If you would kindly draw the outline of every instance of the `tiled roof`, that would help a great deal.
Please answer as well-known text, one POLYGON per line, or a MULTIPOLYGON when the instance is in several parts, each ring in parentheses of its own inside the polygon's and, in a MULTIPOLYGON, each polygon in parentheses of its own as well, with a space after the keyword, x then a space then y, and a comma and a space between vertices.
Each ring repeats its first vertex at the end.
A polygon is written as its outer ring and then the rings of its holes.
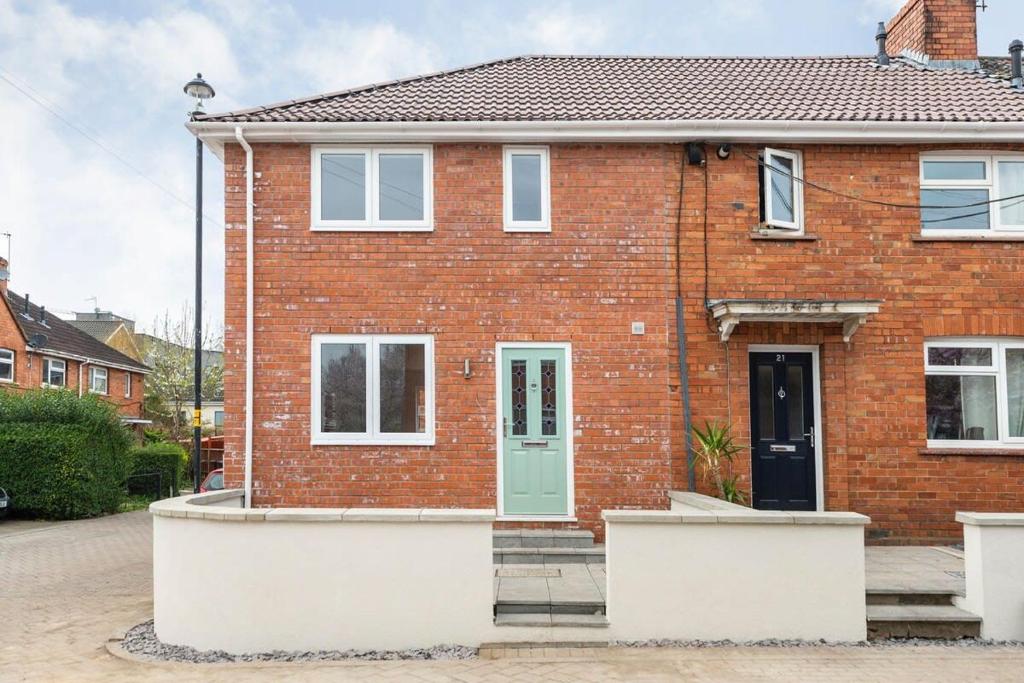
POLYGON ((1024 94, 1011 90, 1005 81, 980 72, 926 69, 904 58, 893 58, 890 67, 880 67, 869 57, 652 57, 524 56, 225 114, 208 114, 197 119, 204 122, 567 121, 684 120, 905 121, 1017 122, 1024 120, 1024 94))
POLYGON ((981 56, 979 61, 983 70, 992 75, 1000 78, 1009 79, 1011 76, 1011 66, 1009 57, 987 57, 981 56))
POLYGON ((14 318, 26 340, 30 340, 36 334, 46 335, 46 341, 43 347, 54 352, 86 357, 98 361, 145 370, 150 369, 145 365, 120 352, 51 313, 47 313, 45 324, 40 321, 42 314, 40 307, 33 303, 29 304, 27 317, 23 315, 26 300, 8 289, 7 300, 14 318))
POLYGON ((93 337, 105 343, 116 330, 124 324, 119 321, 93 320, 67 320, 69 324, 79 329, 93 337))

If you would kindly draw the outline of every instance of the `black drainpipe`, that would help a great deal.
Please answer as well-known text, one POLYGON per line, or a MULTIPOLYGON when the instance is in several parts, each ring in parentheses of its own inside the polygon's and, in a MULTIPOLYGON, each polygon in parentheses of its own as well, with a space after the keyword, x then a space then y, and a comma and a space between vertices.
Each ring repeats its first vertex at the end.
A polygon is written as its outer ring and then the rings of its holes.
POLYGON ((684 178, 687 156, 687 150, 685 144, 681 149, 680 175, 678 195, 677 221, 675 228, 675 267, 677 288, 675 304, 677 347, 680 387, 684 424, 684 437, 687 465, 687 489, 692 492, 696 490, 694 455, 692 444, 692 426, 685 338, 685 326, 683 296, 680 269, 680 235, 684 193, 684 178))

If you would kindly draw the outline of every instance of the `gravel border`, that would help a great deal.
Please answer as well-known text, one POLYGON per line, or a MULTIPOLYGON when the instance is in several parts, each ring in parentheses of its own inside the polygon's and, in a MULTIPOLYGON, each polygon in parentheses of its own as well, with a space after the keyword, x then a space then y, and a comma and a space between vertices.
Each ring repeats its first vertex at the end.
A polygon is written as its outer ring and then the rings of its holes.
POLYGON ((191 647, 166 644, 159 641, 154 630, 153 620, 148 620, 128 630, 121 641, 121 646, 126 652, 156 660, 195 663, 305 662, 317 662, 351 660, 381 661, 386 660, 460 660, 473 659, 478 656, 478 649, 459 645, 438 645, 433 647, 402 650, 338 650, 316 651, 276 651, 261 653, 233 654, 219 650, 201 651, 191 647))
POLYGON ((822 647, 873 648, 894 648, 927 646, 941 648, 956 648, 1001 647, 1024 648, 1024 641, 997 641, 968 638, 951 640, 912 638, 898 639, 870 640, 861 642, 831 642, 823 640, 816 641, 777 639, 741 642, 726 640, 708 641, 659 639, 640 641, 610 641, 609 646, 629 648, 717 648, 740 647, 809 648, 822 647))

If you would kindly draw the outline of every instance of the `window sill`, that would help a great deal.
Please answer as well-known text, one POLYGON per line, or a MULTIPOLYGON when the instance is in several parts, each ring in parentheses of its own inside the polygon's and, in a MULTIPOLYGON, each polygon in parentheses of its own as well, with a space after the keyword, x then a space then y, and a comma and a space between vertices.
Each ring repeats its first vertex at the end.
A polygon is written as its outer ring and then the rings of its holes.
POLYGON ((919 455, 928 456, 974 456, 978 457, 993 456, 1024 457, 1024 448, 1002 447, 995 448, 933 447, 923 448, 918 451, 919 455))
POLYGON ((355 446, 378 447, 403 446, 434 447, 436 442, 434 438, 417 440, 409 439, 383 440, 379 439, 329 439, 315 438, 310 441, 310 446, 355 446))
POLYGON ((918 235, 912 236, 911 241, 916 242, 1024 242, 1024 234, 1019 235, 918 235))
POLYGON ((410 232, 434 232, 434 225, 418 226, 402 226, 384 225, 376 226, 370 225, 342 226, 310 225, 310 231, 317 232, 352 232, 375 233, 410 232))
POLYGON ((784 231, 758 231, 749 233, 749 239, 754 240, 781 241, 818 241, 817 235, 799 234, 795 234, 784 231))

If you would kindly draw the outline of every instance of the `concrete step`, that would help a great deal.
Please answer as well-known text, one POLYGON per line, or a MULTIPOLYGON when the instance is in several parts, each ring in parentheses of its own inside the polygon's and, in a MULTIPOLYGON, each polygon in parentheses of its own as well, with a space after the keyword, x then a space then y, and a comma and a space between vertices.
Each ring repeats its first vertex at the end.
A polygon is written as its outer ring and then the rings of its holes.
POLYGON ((608 619, 603 615, 565 614, 530 614, 504 614, 496 616, 494 622, 496 626, 535 627, 571 627, 608 628, 608 619))
POLYGON ((873 640, 911 638, 936 639, 980 638, 981 617, 951 605, 867 605, 867 620, 868 638, 873 640))
POLYGON ((866 605, 954 605, 954 598, 959 595, 954 591, 946 589, 869 588, 866 592, 866 605))
POLYGON ((493 552, 493 561, 495 565, 510 564, 578 564, 585 563, 592 564, 596 563, 603 564, 605 560, 604 545, 588 547, 518 547, 504 548, 494 547, 493 552))
POLYGON ((493 531, 493 545, 494 549, 503 548, 584 548, 593 547, 594 536, 592 532, 584 530, 558 529, 501 529, 493 531))
POLYGON ((514 614, 565 614, 588 615, 606 615, 606 606, 604 601, 593 601, 571 600, 560 601, 556 600, 544 601, 516 600, 497 600, 495 604, 495 615, 514 614))

